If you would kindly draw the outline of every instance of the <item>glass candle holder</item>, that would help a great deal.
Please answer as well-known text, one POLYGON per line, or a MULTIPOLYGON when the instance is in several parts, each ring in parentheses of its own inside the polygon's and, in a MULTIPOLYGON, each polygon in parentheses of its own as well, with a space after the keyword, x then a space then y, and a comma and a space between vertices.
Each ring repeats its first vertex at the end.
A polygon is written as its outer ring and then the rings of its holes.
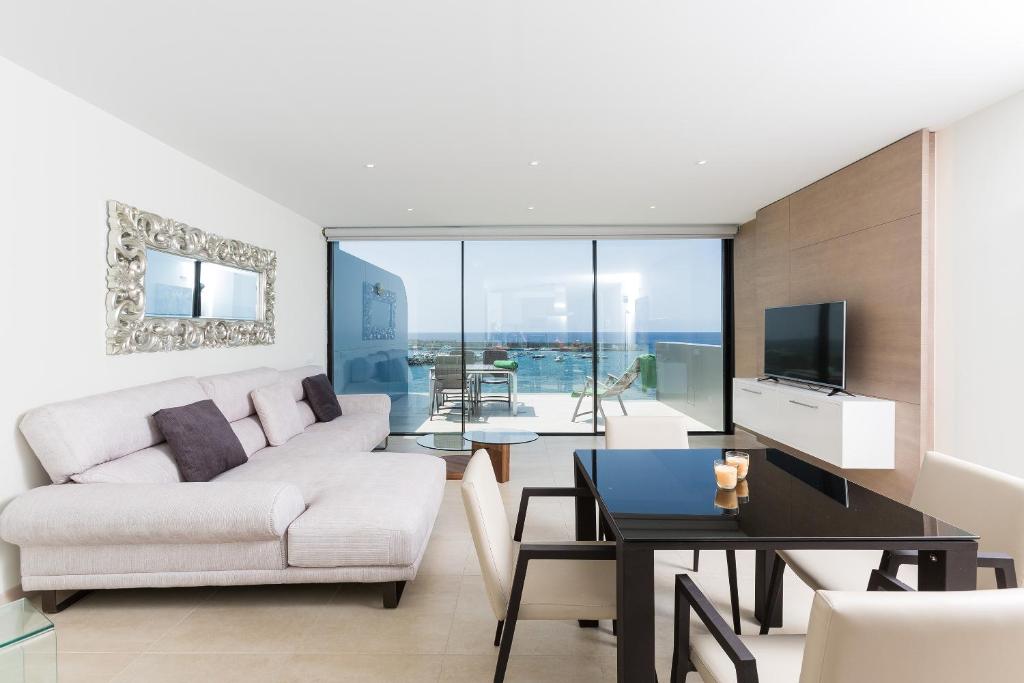
POLYGON ((747 481, 743 480, 744 481, 739 481, 735 490, 739 503, 742 504, 749 502, 749 486, 747 481))
POLYGON ((749 454, 741 451, 727 451, 725 454, 725 462, 736 467, 739 480, 744 480, 748 474, 749 466, 749 454))
POLYGON ((716 482, 719 488, 725 490, 732 490, 736 488, 738 481, 738 471, 736 466, 723 460, 715 460, 713 465, 716 482))

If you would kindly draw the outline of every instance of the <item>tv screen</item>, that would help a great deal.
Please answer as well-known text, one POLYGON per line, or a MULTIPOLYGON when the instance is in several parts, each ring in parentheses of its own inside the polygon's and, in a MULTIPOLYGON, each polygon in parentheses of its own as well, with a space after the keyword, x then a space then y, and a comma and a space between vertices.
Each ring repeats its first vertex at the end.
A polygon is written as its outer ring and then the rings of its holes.
POLYGON ((845 388, 845 335, 846 301, 827 303, 771 308, 765 310, 765 372, 767 376, 833 387, 841 389, 845 388))

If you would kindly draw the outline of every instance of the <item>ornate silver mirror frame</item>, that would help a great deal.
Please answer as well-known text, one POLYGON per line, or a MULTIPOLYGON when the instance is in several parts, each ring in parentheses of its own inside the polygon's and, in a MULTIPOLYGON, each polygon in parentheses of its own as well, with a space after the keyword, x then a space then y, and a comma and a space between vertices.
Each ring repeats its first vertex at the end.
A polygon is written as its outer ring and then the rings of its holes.
POLYGON ((273 344, 275 340, 274 316, 276 265, 276 252, 235 240, 227 239, 178 222, 111 200, 108 204, 107 292, 106 297, 107 324, 106 347, 108 355, 204 348, 273 344), (230 320, 210 318, 145 317, 146 248, 256 272, 260 275, 260 320, 230 320))

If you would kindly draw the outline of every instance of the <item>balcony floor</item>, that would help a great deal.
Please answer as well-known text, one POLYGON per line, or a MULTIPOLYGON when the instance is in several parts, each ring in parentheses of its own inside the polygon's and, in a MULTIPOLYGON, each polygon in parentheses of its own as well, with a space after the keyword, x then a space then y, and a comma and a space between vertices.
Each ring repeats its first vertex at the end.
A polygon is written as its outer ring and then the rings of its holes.
MULTIPOLYGON (((578 417, 575 423, 571 420, 578 399, 567 394, 553 393, 519 393, 517 415, 511 415, 507 404, 503 402, 484 402, 482 413, 467 420, 467 429, 482 428, 512 428, 544 433, 576 433, 587 434, 593 432, 592 415, 578 417)), ((445 408, 442 413, 430 418, 429 397, 425 394, 409 394, 392 401, 391 431, 401 433, 460 432, 462 418, 457 406, 445 408)), ((655 399, 624 399, 627 415, 684 416, 687 420, 687 426, 690 431, 716 431, 716 428, 703 423, 655 399)), ((618 401, 613 399, 603 402, 605 413, 610 416, 623 414, 618 401)), ((603 430, 604 419, 598 415, 598 429, 603 430)))

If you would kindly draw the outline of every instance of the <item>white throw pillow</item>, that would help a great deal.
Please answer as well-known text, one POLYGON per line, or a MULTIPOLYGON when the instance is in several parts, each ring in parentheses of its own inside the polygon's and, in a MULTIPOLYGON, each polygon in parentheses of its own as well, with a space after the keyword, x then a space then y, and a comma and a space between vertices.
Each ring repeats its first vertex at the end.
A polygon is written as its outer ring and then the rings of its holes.
POLYGON ((270 445, 277 446, 284 444, 291 438, 303 432, 304 425, 291 389, 286 383, 277 383, 254 390, 251 395, 256 411, 270 445))

